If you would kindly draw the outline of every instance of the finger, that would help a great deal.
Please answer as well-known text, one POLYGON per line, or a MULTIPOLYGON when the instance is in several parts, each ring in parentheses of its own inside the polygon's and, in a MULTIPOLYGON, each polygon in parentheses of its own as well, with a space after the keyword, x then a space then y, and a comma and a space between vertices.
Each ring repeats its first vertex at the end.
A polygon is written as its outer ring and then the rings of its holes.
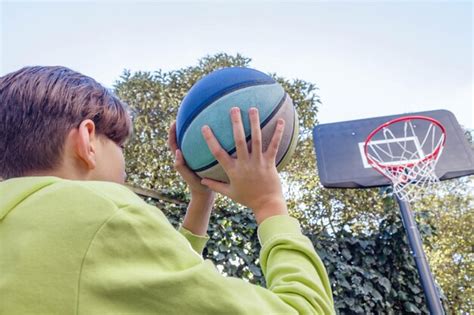
POLYGON ((279 118, 281 119, 278 119, 276 127, 267 151, 265 153, 266 157, 275 161, 276 157, 282 137, 284 129, 285 123, 284 119, 279 118))
POLYGON ((244 160, 248 159, 248 151, 246 139, 240 109, 237 107, 233 107, 231 110, 231 116, 234 138, 235 144, 236 146, 237 158, 244 160))
POLYGON ((262 147, 261 132, 259 114, 257 108, 251 108, 249 111, 249 116, 251 128, 252 148, 252 157, 255 157, 256 159, 260 159, 262 155, 262 147))
POLYGON ((205 125, 202 129, 202 133, 210 151, 226 172, 232 166, 233 162, 232 158, 229 155, 221 146, 217 139, 216 139, 209 126, 205 125))
POLYGON ((174 167, 183 178, 186 182, 192 182, 190 181, 200 182, 201 178, 187 166, 181 151, 180 150, 176 150, 174 167))
POLYGON ((231 197, 229 196, 230 188, 229 190, 230 185, 228 184, 213 180, 211 179, 205 178, 201 180, 201 184, 211 189, 212 190, 228 197, 231 197))
POLYGON ((168 136, 168 146, 171 151, 174 156, 177 149, 178 149, 176 137, 176 122, 173 122, 169 129, 168 136))

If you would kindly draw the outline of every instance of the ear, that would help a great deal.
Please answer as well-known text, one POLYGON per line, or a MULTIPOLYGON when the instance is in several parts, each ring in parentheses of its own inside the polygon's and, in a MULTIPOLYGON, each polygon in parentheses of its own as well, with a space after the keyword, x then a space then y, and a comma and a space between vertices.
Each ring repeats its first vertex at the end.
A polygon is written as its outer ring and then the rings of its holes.
POLYGON ((93 121, 89 119, 82 121, 78 128, 76 135, 75 148, 76 153, 79 158, 84 162, 88 169, 94 169, 96 166, 96 152, 95 143, 97 139, 97 135, 95 133, 95 125, 93 121))

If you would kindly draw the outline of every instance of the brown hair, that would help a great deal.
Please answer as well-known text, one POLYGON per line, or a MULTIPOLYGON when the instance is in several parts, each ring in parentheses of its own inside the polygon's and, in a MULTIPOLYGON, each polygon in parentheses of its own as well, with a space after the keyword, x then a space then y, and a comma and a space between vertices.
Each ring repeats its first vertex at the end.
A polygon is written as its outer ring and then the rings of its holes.
POLYGON ((61 163, 65 140, 70 130, 78 127, 83 120, 90 119, 95 123, 96 133, 107 137, 118 144, 125 142, 131 134, 132 124, 127 105, 119 100, 111 91, 105 88, 93 79, 65 67, 55 66, 37 66, 23 68, 0 78, 0 177, 7 178, 23 176, 29 172, 55 169, 61 163))

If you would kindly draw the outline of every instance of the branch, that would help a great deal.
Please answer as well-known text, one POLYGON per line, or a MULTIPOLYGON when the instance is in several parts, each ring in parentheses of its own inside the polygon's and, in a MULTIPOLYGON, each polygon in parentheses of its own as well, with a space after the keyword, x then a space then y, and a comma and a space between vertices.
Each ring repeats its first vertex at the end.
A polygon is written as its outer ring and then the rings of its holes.
POLYGON ((182 205, 186 206, 188 203, 181 200, 169 197, 162 193, 147 189, 138 187, 132 186, 128 184, 123 185, 128 188, 137 194, 145 197, 149 197, 154 199, 168 202, 173 203, 178 205, 182 205))

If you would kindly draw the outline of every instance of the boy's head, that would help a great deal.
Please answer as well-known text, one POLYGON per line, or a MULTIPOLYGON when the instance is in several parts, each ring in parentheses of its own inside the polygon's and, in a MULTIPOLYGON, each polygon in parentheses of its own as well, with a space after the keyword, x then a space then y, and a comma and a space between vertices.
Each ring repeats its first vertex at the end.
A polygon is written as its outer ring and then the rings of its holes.
POLYGON ((64 67, 43 67, 38 66, 23 68, 0 78, 0 177, 5 179, 16 177, 35 175, 52 175, 73 179, 85 179, 124 182, 124 162, 121 147, 131 134, 132 125, 127 106, 110 91, 91 78, 64 67))

